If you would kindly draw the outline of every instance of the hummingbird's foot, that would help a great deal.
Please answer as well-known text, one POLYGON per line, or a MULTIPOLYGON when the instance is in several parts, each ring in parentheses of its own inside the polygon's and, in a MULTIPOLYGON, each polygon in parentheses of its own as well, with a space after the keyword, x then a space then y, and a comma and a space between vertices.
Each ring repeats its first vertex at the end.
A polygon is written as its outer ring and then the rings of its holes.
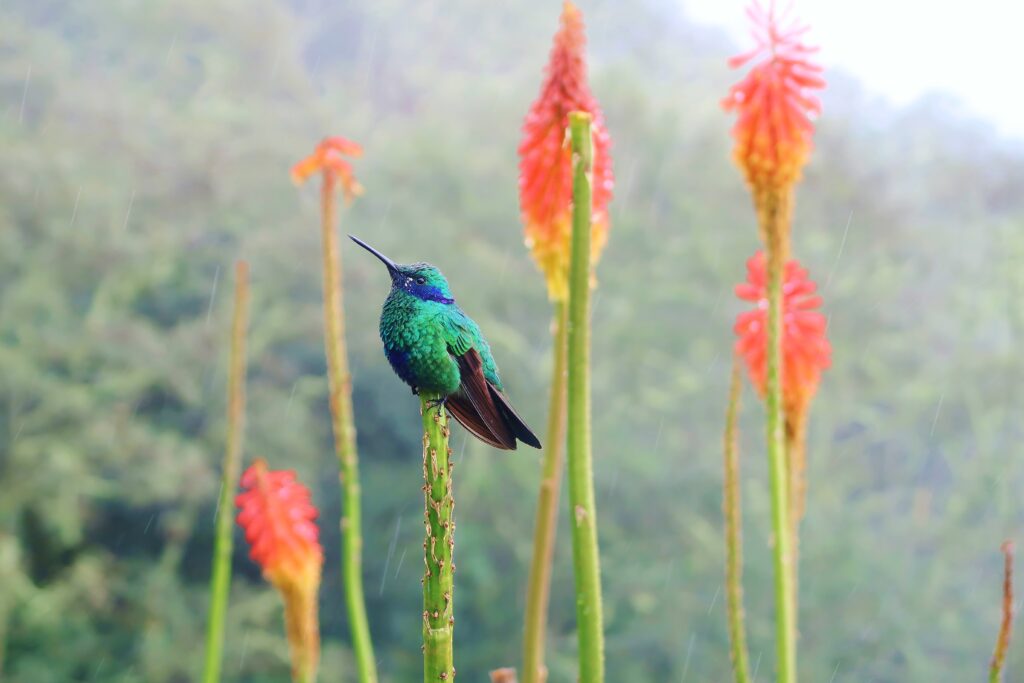
POLYGON ((418 388, 414 386, 411 386, 411 392, 414 396, 419 394, 418 388))
POLYGON ((448 400, 448 396, 443 396, 442 398, 436 399, 427 400, 426 402, 428 411, 436 408, 439 410, 445 406, 448 400))

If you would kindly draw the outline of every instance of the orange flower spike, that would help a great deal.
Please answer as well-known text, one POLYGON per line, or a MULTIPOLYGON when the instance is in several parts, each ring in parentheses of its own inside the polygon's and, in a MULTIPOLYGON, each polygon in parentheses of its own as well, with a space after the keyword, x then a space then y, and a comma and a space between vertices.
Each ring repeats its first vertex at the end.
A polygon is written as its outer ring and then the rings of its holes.
MULTIPOLYGON (((794 259, 786 264, 783 276, 783 302, 782 307, 783 399, 786 415, 793 416, 800 415, 806 408, 814 394, 820 379, 820 372, 830 366, 831 348, 826 335, 826 318, 817 310, 823 301, 816 293, 816 284, 808 278, 808 272, 794 259)), ((737 337, 736 350, 744 359, 752 382, 762 397, 766 390, 767 308, 767 283, 766 260, 764 253, 759 250, 747 263, 747 281, 737 286, 735 292, 739 298, 756 304, 755 309, 738 314, 734 328, 737 337)))
POLYGON ((792 186, 798 180, 812 146, 813 118, 821 112, 820 101, 810 92, 824 88, 825 82, 821 77, 822 68, 809 59, 817 49, 804 44, 801 39, 808 28, 786 18, 785 13, 777 14, 772 0, 766 11, 756 0, 747 10, 756 44, 754 49, 729 60, 730 68, 738 68, 757 58, 764 56, 740 82, 731 87, 722 104, 726 110, 737 112, 738 118, 732 130, 735 139, 734 158, 744 172, 747 181, 756 190, 776 190, 792 186))
POLYGON ((267 579, 276 586, 283 582, 307 583, 312 575, 319 583, 319 568, 323 561, 316 523, 317 510, 311 503, 309 490, 296 480, 294 471, 270 471, 263 459, 257 459, 242 476, 241 485, 244 491, 237 496, 236 503, 240 509, 238 521, 245 531, 246 539, 251 548, 250 556, 262 568, 267 579))
POLYGON ((592 128, 594 157, 592 169, 592 263, 596 262, 606 241, 609 224, 607 205, 611 198, 614 181, 609 151, 611 144, 600 108, 588 85, 584 54, 585 38, 582 14, 571 2, 565 2, 539 96, 532 104, 523 125, 523 137, 518 149, 520 160, 520 207, 526 235, 526 243, 546 278, 550 297, 555 301, 567 298, 571 227, 572 165, 571 153, 565 143, 569 112, 586 111, 593 116, 592 128))
POLYGON ((320 651, 317 605, 317 594, 320 585, 323 555, 315 522, 318 512, 311 502, 309 490, 296 480, 294 471, 270 471, 263 459, 257 459, 241 477, 242 491, 236 498, 236 504, 240 509, 237 519, 251 548, 250 556, 263 570, 264 577, 279 590, 284 601, 287 634, 292 656, 293 680, 301 682, 314 680, 320 651))
POLYGON ((330 188, 340 183, 347 204, 351 203, 354 198, 363 194, 364 188, 355 177, 351 165, 344 157, 358 158, 362 156, 362 147, 356 143, 339 136, 332 136, 324 139, 317 145, 313 153, 293 166, 291 170, 292 180, 299 185, 318 171, 323 173, 325 181, 330 188))

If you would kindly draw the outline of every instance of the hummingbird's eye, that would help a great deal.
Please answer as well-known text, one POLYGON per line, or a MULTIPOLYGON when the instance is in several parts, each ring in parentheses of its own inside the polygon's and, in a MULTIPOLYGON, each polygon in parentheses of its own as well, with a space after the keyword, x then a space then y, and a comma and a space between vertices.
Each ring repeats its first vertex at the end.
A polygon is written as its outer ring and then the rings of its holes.
POLYGON ((426 281, 425 278, 421 276, 422 277, 417 277, 415 281, 418 285, 424 285, 426 281))

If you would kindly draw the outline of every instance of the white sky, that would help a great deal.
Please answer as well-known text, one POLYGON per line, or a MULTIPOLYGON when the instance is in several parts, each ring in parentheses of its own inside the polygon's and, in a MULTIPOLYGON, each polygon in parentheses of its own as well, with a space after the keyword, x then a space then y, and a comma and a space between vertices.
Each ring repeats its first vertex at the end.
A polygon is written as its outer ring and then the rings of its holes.
MULTIPOLYGON (((876 92, 901 105, 929 91, 942 91, 958 96, 971 114, 991 122, 1000 132, 1024 140, 1024 44, 1024 4, 1015 0, 972 0, 963 3, 944 0, 861 0, 854 2, 835 0, 795 0, 792 14, 811 26, 807 42, 821 47, 820 60, 825 67, 839 67, 860 79, 869 92, 876 92)), ((722 27, 742 46, 751 44, 744 12, 748 0, 682 0, 686 13, 697 21, 722 27)), ((777 7, 785 7, 790 0, 777 0, 777 7)))

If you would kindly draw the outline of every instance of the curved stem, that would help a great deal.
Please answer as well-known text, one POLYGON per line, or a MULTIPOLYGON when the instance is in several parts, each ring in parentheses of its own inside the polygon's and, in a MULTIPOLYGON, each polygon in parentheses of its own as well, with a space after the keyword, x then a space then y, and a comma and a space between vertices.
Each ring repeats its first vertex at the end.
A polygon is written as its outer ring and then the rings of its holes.
POLYGON ((772 519, 777 639, 777 666, 779 683, 795 683, 797 679, 796 642, 797 638, 794 563, 790 514, 791 500, 788 488, 790 467, 786 456, 781 375, 782 359, 782 282, 787 243, 786 238, 788 227, 780 212, 786 202, 777 196, 766 227, 768 288, 767 357, 767 384, 766 397, 769 476, 772 519))
POLYGON ((245 347, 249 300, 248 265, 244 260, 235 263, 235 292, 230 351, 228 385, 227 430, 221 487, 217 510, 207 630, 203 683, 217 683, 220 678, 226 609, 230 590, 234 499, 241 461, 244 437, 246 353, 245 347))
POLYGON ((741 381, 739 364, 734 356, 724 434, 724 455, 723 506, 726 542, 726 587, 727 617, 731 648, 730 652, 736 683, 746 683, 750 680, 743 607, 742 576, 742 526, 737 433, 737 418, 739 407, 741 381))
POLYGON ((454 466, 450 459, 448 419, 443 405, 435 405, 440 395, 424 393, 420 395, 422 422, 424 431, 423 442, 424 512, 426 535, 424 543, 423 618, 424 683, 452 681, 455 676, 453 649, 454 616, 453 611, 453 577, 455 569, 453 560, 455 523, 452 478, 454 466))
POLYGON ((591 191, 590 169, 592 160, 591 117, 582 111, 569 114, 569 124, 573 166, 573 223, 570 276, 568 350, 568 473, 571 510, 579 653, 579 680, 585 683, 604 683, 603 624, 596 513, 592 471, 589 374, 591 191))
POLYGON ((333 173, 328 172, 324 174, 321 198, 325 344, 329 381, 330 410, 336 451, 339 462, 343 506, 340 524, 342 540, 342 575, 354 656, 356 660, 360 683, 376 683, 377 675, 365 604, 361 564, 362 549, 360 487, 351 394, 351 377, 349 372, 345 338, 339 249, 335 230, 336 216, 336 180, 333 173))
POLYGON ((522 673, 524 683, 544 683, 546 676, 544 658, 552 563, 557 526, 557 509, 562 477, 566 414, 567 306, 563 299, 555 303, 554 361, 552 373, 546 443, 541 484, 538 498, 531 565, 527 593, 525 613, 524 647, 522 673))
POLYGON ((1014 550, 1012 541, 1005 541, 1001 548, 1004 555, 1004 567, 1002 613, 1002 621, 990 667, 989 683, 997 683, 1001 680, 1003 667, 1011 636, 1013 613, 1013 554, 1014 550))

